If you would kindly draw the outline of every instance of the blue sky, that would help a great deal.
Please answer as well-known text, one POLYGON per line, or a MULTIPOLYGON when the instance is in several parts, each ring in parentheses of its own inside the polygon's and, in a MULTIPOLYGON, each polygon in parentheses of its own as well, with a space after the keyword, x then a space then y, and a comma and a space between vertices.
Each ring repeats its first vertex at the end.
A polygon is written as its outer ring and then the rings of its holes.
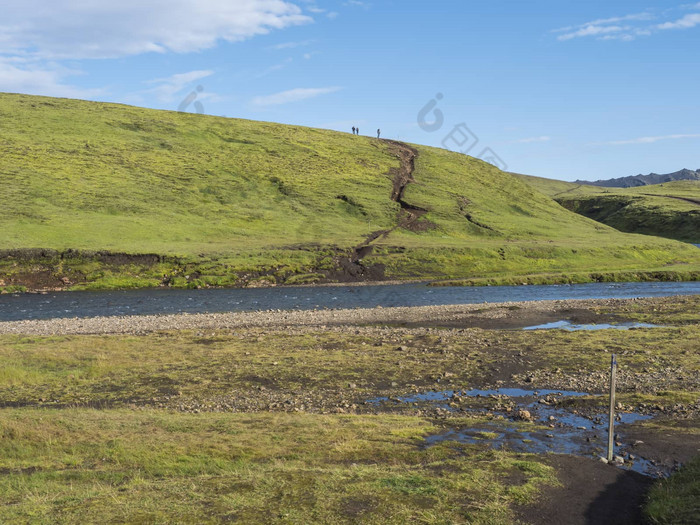
POLYGON ((566 180, 606 178, 700 167, 700 2, 677 2, 524 0, 479 2, 464 0, 419 1, 329 0, 123 0, 113 3, 78 0, 9 0, 0 19, 0 91, 100 100, 143 106, 350 131, 353 124, 370 136, 380 127, 384 137, 464 151, 505 166, 508 170, 566 180))

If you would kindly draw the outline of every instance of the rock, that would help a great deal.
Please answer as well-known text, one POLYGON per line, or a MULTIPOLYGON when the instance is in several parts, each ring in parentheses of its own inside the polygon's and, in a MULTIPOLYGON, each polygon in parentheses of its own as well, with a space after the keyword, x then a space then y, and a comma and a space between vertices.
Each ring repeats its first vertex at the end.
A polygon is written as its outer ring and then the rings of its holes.
POLYGON ((614 464, 617 465, 623 465, 624 463, 624 459, 622 456, 616 455, 615 455, 613 459, 614 464))
POLYGON ((530 412, 526 410, 519 410, 517 416, 518 419, 524 421, 533 421, 534 419, 530 412))
POLYGON ((602 457, 600 457, 600 461, 605 464, 608 464, 609 462, 606 458, 602 457))

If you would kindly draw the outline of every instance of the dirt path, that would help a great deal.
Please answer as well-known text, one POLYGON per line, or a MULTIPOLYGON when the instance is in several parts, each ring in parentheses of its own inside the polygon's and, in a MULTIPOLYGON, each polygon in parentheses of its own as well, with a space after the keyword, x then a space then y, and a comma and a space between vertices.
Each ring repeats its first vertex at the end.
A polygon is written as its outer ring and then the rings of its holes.
POLYGON ((372 253, 373 249, 371 243, 390 234, 400 228, 416 231, 421 231, 430 227, 431 223, 417 223, 419 219, 427 213, 427 209, 407 203, 404 198, 407 186, 414 182, 415 160, 419 152, 406 144, 397 141, 385 140, 390 146, 390 152, 400 160, 400 166, 391 170, 393 177, 393 188, 391 196, 391 200, 399 204, 400 208, 396 226, 389 229, 378 230, 370 234, 361 244, 354 248, 352 262, 358 265, 362 258, 372 253))
POLYGON ((539 525, 552 524, 583 525, 612 524, 619 525, 636 525, 643 523, 642 510, 646 494, 655 480, 637 473, 610 467, 596 460, 566 455, 549 455, 546 462, 557 470, 561 487, 548 490, 536 505, 519 508, 517 513, 522 522, 539 525))

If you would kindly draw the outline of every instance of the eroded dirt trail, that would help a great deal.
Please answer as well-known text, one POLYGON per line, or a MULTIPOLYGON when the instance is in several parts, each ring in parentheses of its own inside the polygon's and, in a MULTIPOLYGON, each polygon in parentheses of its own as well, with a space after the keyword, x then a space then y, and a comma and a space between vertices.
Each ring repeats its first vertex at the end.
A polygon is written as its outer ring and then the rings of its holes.
POLYGON ((385 140, 390 146, 389 150, 400 160, 400 166, 391 170, 393 177, 393 185, 391 200, 399 204, 400 208, 396 224, 393 228, 374 231, 358 246, 354 250, 352 262, 356 264, 363 258, 372 253, 373 249, 371 243, 380 238, 385 237, 397 229, 402 228, 414 231, 422 231, 430 228, 432 224, 428 222, 417 222, 420 218, 426 214, 429 210, 411 204, 405 201, 405 192, 408 185, 415 182, 413 176, 415 169, 415 160, 419 152, 406 144, 397 141, 385 140))

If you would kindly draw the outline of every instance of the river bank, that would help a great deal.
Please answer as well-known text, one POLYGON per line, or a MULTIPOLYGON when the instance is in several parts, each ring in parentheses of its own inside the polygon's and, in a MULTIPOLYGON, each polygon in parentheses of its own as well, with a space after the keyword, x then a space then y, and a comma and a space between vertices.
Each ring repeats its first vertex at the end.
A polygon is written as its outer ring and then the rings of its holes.
POLYGON ((630 319, 623 314, 630 311, 651 310, 663 304, 694 304, 699 296, 670 298, 606 299, 504 302, 493 304, 469 304, 382 308, 384 307, 345 309, 290 311, 282 310, 196 314, 102 316, 87 318, 65 318, 0 322, 0 334, 56 335, 79 334, 139 334, 166 330, 233 329, 252 327, 275 328, 344 326, 382 324, 406 327, 421 326, 452 328, 512 329, 524 328, 564 320, 579 324, 616 323, 630 319))

